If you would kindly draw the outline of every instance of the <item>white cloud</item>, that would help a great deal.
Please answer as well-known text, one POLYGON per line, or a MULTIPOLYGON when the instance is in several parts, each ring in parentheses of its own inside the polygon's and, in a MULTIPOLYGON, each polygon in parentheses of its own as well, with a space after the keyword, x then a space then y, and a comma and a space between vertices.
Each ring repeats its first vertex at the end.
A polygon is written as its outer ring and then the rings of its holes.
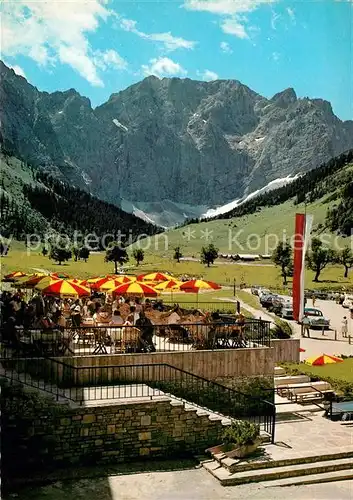
POLYGON ((98 75, 96 70, 96 66, 92 60, 81 50, 72 46, 60 45, 58 51, 60 62, 65 63, 69 65, 74 69, 90 83, 94 86, 98 86, 102 87, 104 86, 103 82, 98 75))
POLYGON ((221 24, 222 29, 224 33, 237 36, 238 38, 242 38, 243 39, 248 38, 248 34, 246 33, 245 26, 234 17, 235 18, 226 18, 221 24))
POLYGON ((96 66, 103 70, 109 69, 109 67, 117 69, 127 69, 127 63, 115 50, 111 49, 104 52, 100 51, 94 51, 94 62, 96 66))
MULTIPOLYGON (((112 13, 106 7, 108 0, 53 0, 49 2, 26 0, 20 0, 16 2, 7 2, 3 4, 1 41, 3 54, 14 57, 20 54, 30 57, 39 65, 54 64, 58 61, 69 65, 91 84, 97 86, 102 86, 103 82, 98 74, 99 59, 90 46, 87 36, 98 29, 100 23, 105 21, 112 13)), ((117 63, 115 57, 106 56, 105 67, 116 67, 117 63)))
POLYGON ((221 23, 221 27, 224 32, 242 38, 249 38, 245 28, 247 21, 244 15, 253 11, 262 5, 274 3, 279 0, 184 0, 184 7, 189 10, 209 12, 224 17, 221 23))
POLYGON ((213 81, 219 79, 219 75, 213 71, 207 69, 203 72, 198 72, 198 75, 200 75, 204 81, 213 81))
POLYGON ((13 71, 16 73, 16 74, 25 78, 26 78, 26 76, 24 70, 18 65, 13 65, 7 62, 8 61, 3 61, 5 65, 14 70, 13 71))
POLYGON ((272 55, 272 59, 276 62, 278 62, 280 58, 280 53, 276 52, 273 52, 272 55))
POLYGON ((158 58, 154 58, 149 61, 150 65, 142 65, 142 70, 145 76, 154 75, 159 77, 164 76, 171 76, 178 75, 182 76, 187 74, 187 71, 178 63, 174 61, 167 57, 162 57, 158 58))
POLYGON ((184 0, 184 7, 190 10, 205 11, 221 15, 232 15, 244 13, 249 12, 256 9, 261 5, 266 4, 273 3, 278 0, 184 0))
POLYGON ((47 64, 52 62, 53 64, 55 59, 49 56, 48 49, 44 46, 39 45, 35 45, 30 49, 29 53, 29 57, 30 57, 35 61, 36 61, 38 65, 43 66, 47 65, 47 64))
POLYGON ((272 12, 271 21, 271 26, 273 30, 276 30, 277 28, 277 22, 280 20, 281 16, 281 15, 277 13, 273 10, 272 12))
POLYGON ((165 49, 172 51, 180 48, 187 49, 193 49, 196 43, 196 42, 183 39, 184 38, 173 36, 170 32, 158 33, 154 33, 148 34, 138 30, 136 26, 137 22, 133 20, 129 19, 122 19, 120 23, 120 27, 124 30, 135 34, 141 38, 146 40, 158 42, 164 45, 165 49))
POLYGON ((293 24, 297 23, 296 22, 295 12, 293 8, 288 7, 286 10, 289 17, 293 24))
POLYGON ((220 47, 221 51, 225 53, 232 54, 233 52, 233 51, 228 42, 224 42, 224 41, 220 43, 220 47))

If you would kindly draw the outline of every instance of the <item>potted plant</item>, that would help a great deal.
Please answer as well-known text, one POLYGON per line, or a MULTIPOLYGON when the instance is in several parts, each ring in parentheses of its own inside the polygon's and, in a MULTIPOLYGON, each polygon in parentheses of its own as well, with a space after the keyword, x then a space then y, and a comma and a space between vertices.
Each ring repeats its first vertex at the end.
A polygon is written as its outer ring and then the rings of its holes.
POLYGON ((223 439, 224 447, 223 451, 228 457, 232 458, 236 457, 241 458, 245 457, 254 453, 261 443, 260 436, 260 427, 257 425, 247 421, 238 421, 233 423, 224 430, 223 435, 223 439))
POLYGON ((222 436, 224 442, 220 445, 205 450, 213 455, 223 453, 230 458, 242 458, 254 453, 261 443, 260 436, 260 430, 259 426, 247 421, 236 421, 224 429, 222 436))

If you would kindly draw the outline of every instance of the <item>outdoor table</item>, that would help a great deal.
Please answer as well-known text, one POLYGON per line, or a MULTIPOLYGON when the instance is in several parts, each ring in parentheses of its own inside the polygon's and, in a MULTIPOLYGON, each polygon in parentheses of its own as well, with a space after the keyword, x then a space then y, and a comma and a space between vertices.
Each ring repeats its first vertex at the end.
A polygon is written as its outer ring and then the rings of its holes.
POLYGON ((31 330, 29 333, 29 343, 34 346, 36 350, 40 355, 43 351, 43 349, 46 351, 51 351, 55 355, 59 354, 64 355, 67 351, 73 354, 73 352, 70 345, 71 337, 65 334, 59 330, 52 330, 44 331, 39 329, 37 330, 31 330))

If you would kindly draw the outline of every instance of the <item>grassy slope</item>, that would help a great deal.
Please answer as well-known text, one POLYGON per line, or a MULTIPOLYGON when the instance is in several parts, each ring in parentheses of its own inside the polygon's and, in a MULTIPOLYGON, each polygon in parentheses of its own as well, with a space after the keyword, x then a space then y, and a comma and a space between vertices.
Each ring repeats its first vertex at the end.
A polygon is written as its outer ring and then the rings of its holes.
MULTIPOLYGON (((294 224, 295 212, 304 212, 304 205, 294 205, 291 200, 281 205, 264 208, 260 212, 233 219, 223 219, 195 224, 180 228, 169 230, 164 234, 143 240, 143 244, 149 254, 172 256, 175 247, 180 245, 183 255, 198 257, 201 247, 208 243, 205 238, 205 231, 209 231, 209 242, 213 242, 221 253, 266 253, 276 246, 276 236, 282 240, 285 236, 290 237, 294 234, 294 224), (237 241, 232 240, 238 234, 237 241)), ((327 209, 332 203, 323 204, 320 200, 307 206, 307 213, 314 216, 313 226, 315 230, 319 224, 324 224, 327 209)), ((337 238, 340 243, 348 242, 348 238, 337 238)))
POLYGON ((303 363, 297 364, 287 364, 291 368, 297 369, 304 373, 309 375, 313 375, 325 378, 326 377, 330 377, 344 381, 353 383, 353 359, 346 359, 340 363, 332 364, 321 366, 313 366, 307 365, 303 363))
MULTIPOLYGON (((234 281, 238 284, 244 282, 249 285, 256 284, 281 289, 281 280, 278 270, 267 262, 267 266, 232 264, 227 264, 217 261, 215 265, 208 268, 198 262, 185 261, 178 264, 172 259, 175 246, 180 246, 184 255, 198 257, 201 247, 207 243, 203 231, 208 230, 212 240, 222 253, 265 253, 266 235, 273 234, 283 236, 284 230, 289 238, 294 232, 294 212, 305 210, 303 205, 295 206, 291 200, 279 206, 263 208, 260 212, 235 219, 226 219, 206 222, 168 231, 167 233, 142 240, 142 246, 145 250, 145 262, 138 268, 134 267, 134 263, 129 261, 129 271, 137 273, 159 270, 177 274, 201 277, 231 286, 234 281), (246 248, 246 244, 252 234, 260 236, 260 248, 246 248), (241 248, 234 243, 229 246, 230 232, 233 237, 241 230, 237 240, 245 247, 241 248), (192 230, 189 241, 185 236, 192 230)), ((52 271, 62 270, 74 276, 85 278, 94 275, 103 275, 113 272, 115 266, 104 262, 104 254, 91 254, 88 263, 71 261, 61 266, 51 262, 48 258, 33 252, 28 256, 24 244, 13 242, 8 256, 2 259, 2 275, 18 269, 32 273, 35 267, 52 271)), ((347 279, 343 279, 343 267, 331 266, 323 271, 320 283, 312 283, 313 273, 308 270, 306 274, 306 288, 320 288, 348 286, 353 288, 353 271, 347 279)), ((12 182, 12 192, 21 197, 22 193, 21 182, 32 182, 28 170, 24 169, 19 161, 11 159, 11 163, 1 165, 4 179, 5 189, 12 182)), ((323 200, 307 205, 307 213, 314 214, 314 229, 324 222, 327 209, 332 203, 323 204, 323 200)), ((337 240, 346 245, 353 244, 352 237, 337 240)), ((272 247, 275 243, 273 238, 268 240, 272 247)), ((226 293, 232 297, 232 291, 226 293)))
MULTIPOLYGON (((249 285, 257 284, 269 287, 281 288, 281 280, 278 270, 273 266, 262 267, 258 265, 225 264, 219 263, 208 268, 198 262, 182 262, 178 265, 170 258, 147 254, 144 263, 137 268, 133 261, 129 262, 127 271, 137 274, 157 270, 170 272, 178 276, 185 274, 215 281, 232 287, 234 279, 237 284, 244 282, 249 285)), ((114 271, 114 264, 104 262, 104 253, 91 254, 87 263, 70 261, 60 266, 50 261, 48 257, 44 257, 36 252, 32 252, 28 255, 23 243, 12 242, 9 255, 1 259, 1 274, 4 275, 12 271, 21 270, 34 273, 34 269, 45 269, 51 271, 62 271, 74 276, 85 278, 96 275, 105 275, 114 271)), ((321 288, 347 286, 353 287, 353 272, 347 280, 343 278, 343 267, 332 266, 323 271, 321 283, 312 283, 313 274, 310 270, 306 272, 306 288, 321 288)), ((233 293, 231 289, 224 294, 231 297, 233 293)))
POLYGON ((11 187, 11 193, 17 196, 18 194, 22 193, 22 184, 34 184, 29 168, 25 167, 22 161, 14 157, 6 157, 1 154, 1 165, 2 179, 4 183, 5 188, 11 187))

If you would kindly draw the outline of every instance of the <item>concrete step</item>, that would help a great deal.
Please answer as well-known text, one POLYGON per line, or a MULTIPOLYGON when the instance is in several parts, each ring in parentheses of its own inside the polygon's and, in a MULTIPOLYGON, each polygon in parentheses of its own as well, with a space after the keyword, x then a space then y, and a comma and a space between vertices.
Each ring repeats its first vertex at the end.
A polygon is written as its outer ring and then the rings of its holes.
POLYGON ((310 378, 309 376, 305 375, 286 375, 282 376, 275 376, 274 379, 274 383, 275 387, 282 386, 291 385, 295 385, 305 383, 309 383, 311 379, 310 378))
POLYGON ((347 480, 353 480, 353 470, 340 470, 336 471, 322 474, 312 474, 307 476, 295 478, 289 478, 273 481, 265 485, 265 487, 278 487, 295 486, 315 484, 319 483, 332 482, 347 480))
POLYGON ((235 459, 229 458, 224 454, 215 455, 214 458, 219 464, 231 473, 243 472, 252 470, 271 469, 279 467, 284 467, 293 465, 308 464, 333 461, 336 460, 349 459, 353 459, 353 447, 350 446, 338 453, 331 453, 324 455, 298 456, 294 456, 293 458, 280 460, 270 460, 266 459, 266 456, 256 455, 248 459, 235 459))
POLYGON ((275 366, 274 369, 274 375, 277 376, 286 375, 286 372, 284 368, 279 366, 275 366))
POLYGON ((271 481, 301 476, 325 474, 331 472, 348 470, 352 473, 353 465, 353 458, 325 461, 314 463, 304 463, 296 465, 290 465, 282 467, 278 467, 261 469, 256 469, 248 471, 232 473, 223 467, 216 461, 208 462, 203 463, 203 467, 219 480, 223 486, 244 484, 256 482, 271 481))

